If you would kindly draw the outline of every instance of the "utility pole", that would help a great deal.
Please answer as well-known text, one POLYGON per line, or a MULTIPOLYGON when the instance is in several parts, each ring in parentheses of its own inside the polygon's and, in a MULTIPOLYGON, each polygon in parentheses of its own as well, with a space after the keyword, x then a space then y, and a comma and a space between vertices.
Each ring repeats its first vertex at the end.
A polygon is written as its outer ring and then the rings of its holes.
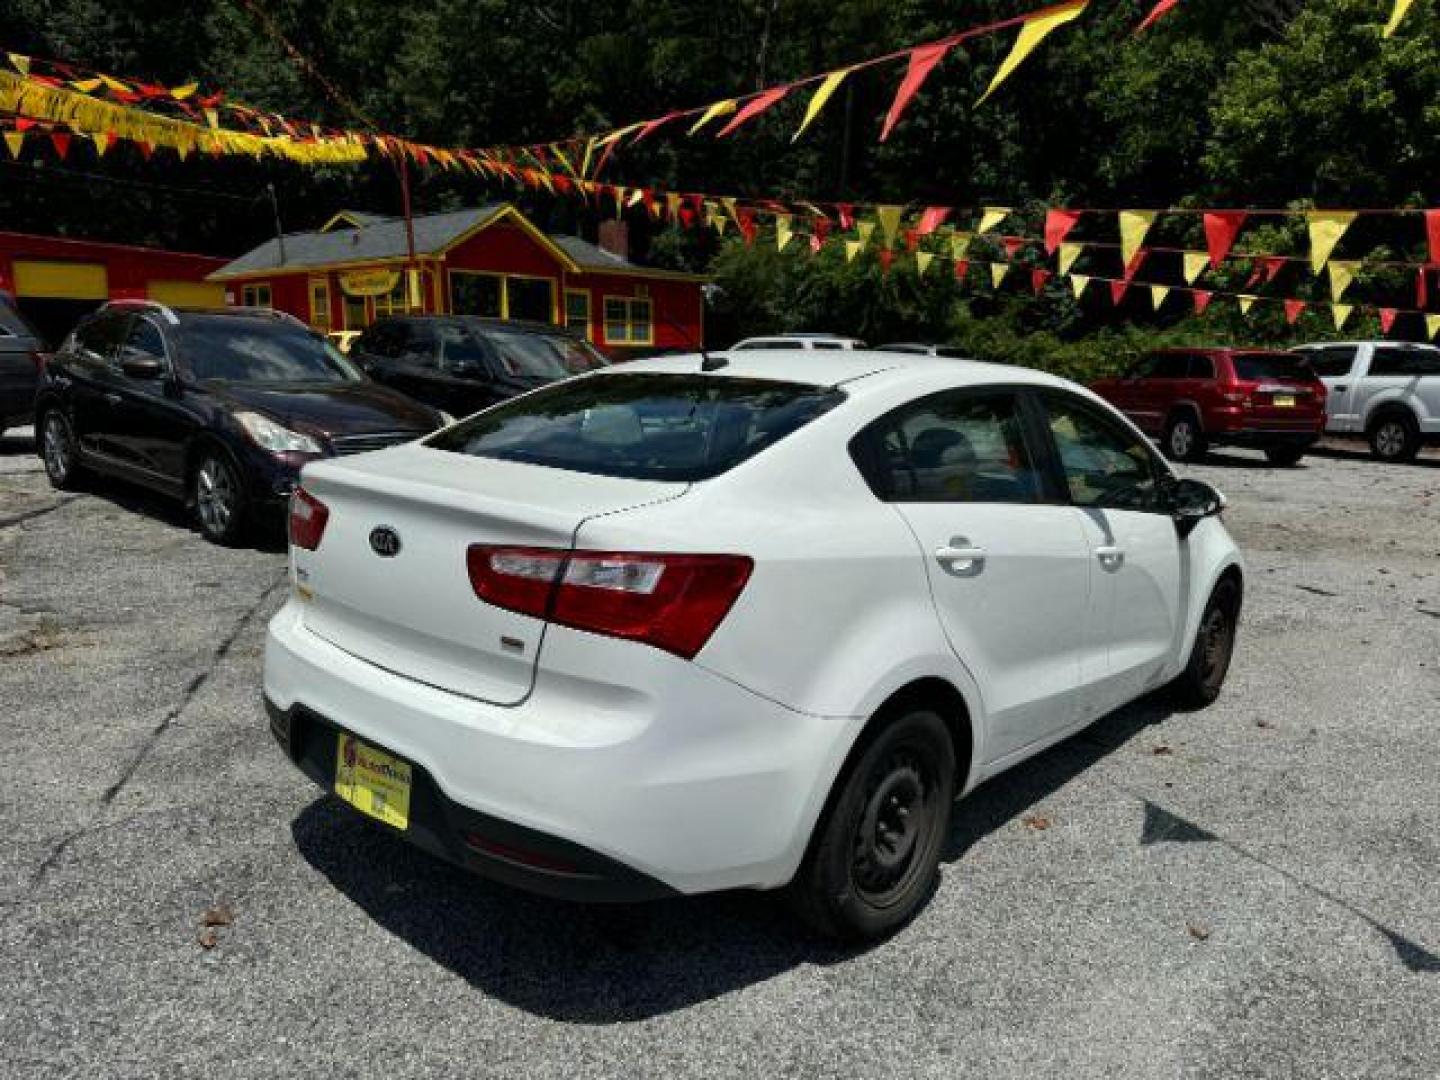
POLYGON ((405 288, 407 295, 407 307, 413 307, 417 299, 424 308, 417 276, 415 243, 408 166, 402 150, 397 156, 401 183, 402 205, 406 232, 407 250, 406 276, 405 288))
POLYGON ((281 221, 277 193, 273 182, 267 182, 266 189, 272 210, 278 248, 279 261, 282 266, 286 263, 285 241, 281 221))

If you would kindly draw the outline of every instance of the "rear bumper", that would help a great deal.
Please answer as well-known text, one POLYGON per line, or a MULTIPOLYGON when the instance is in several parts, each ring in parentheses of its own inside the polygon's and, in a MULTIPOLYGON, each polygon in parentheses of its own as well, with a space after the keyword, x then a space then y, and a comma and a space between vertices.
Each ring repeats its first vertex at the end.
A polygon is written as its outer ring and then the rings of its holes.
POLYGON ((1218 431, 1209 436, 1213 443, 1253 448, 1281 447, 1307 448, 1317 442, 1321 436, 1319 429, 1297 430, 1290 428, 1271 428, 1258 426, 1218 431))
POLYGON ((542 650, 547 659, 527 700, 514 707, 493 706, 394 674, 343 651, 305 629, 303 602, 293 599, 271 620, 266 647, 265 694, 277 734, 297 765, 321 785, 333 785, 334 729, 341 729, 413 764, 423 789, 424 827, 406 830, 407 839, 480 873, 542 892, 590 899, 622 899, 743 887, 776 888, 793 877, 831 784, 863 722, 860 718, 814 716, 787 709, 685 660, 645 647, 550 626, 542 650), (569 658, 577 649, 626 687, 563 672, 577 670, 569 658), (575 872, 560 875, 539 871, 531 854, 575 872), (466 838, 472 833, 492 842, 478 851, 466 838))

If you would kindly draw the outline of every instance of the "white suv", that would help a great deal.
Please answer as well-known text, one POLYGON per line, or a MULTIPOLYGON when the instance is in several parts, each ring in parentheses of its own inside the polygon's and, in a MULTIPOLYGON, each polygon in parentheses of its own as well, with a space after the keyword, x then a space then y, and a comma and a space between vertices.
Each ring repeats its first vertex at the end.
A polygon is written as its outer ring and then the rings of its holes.
POLYGON ((865 343, 858 339, 823 333, 805 333, 798 332, 782 334, 772 337, 756 337, 744 339, 732 345, 730 351, 790 351, 813 350, 848 350, 865 349, 865 343))
POLYGON ((754 353, 641 361, 556 384, 488 409, 409 446, 307 465, 291 513, 293 596, 270 623, 263 684, 273 732, 294 762, 320 785, 421 847, 486 875, 556 895, 613 900, 743 887, 788 888, 800 911, 822 932, 863 938, 897 927, 925 900, 948 836, 952 799, 1148 691, 1169 684, 1202 704, 1216 697, 1228 669, 1241 600, 1241 564, 1211 487, 1175 477, 1142 434, 1094 394, 1044 373, 952 360, 855 351, 754 353))
POLYGON ((1375 456, 1386 461, 1411 461, 1425 442, 1440 442, 1440 350, 1432 346, 1381 341, 1315 344, 1294 350, 1306 358, 1328 389, 1326 433, 1365 435, 1375 456))

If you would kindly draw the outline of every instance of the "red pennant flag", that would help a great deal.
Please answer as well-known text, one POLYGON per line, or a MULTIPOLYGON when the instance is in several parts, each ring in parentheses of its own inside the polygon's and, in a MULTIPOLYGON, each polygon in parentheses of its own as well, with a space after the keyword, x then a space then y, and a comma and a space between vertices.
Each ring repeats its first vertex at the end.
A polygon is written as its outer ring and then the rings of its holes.
POLYGON ((741 208, 736 211, 737 224, 747 245, 753 245, 758 230, 755 220, 755 212, 748 208, 741 208))
POLYGON ((633 140, 632 145, 638 144, 663 125, 673 120, 682 114, 678 112, 672 112, 662 117, 646 121, 633 140))
POLYGON ((1266 284, 1272 283, 1286 264, 1286 260, 1282 257, 1268 257, 1261 260, 1261 268, 1263 272, 1263 279, 1266 284))
POLYGON ((1035 295, 1039 296, 1050 278, 1051 274, 1049 270, 1042 268, 1036 268, 1031 270, 1031 287, 1035 295))
POLYGON ((1286 299, 1284 303, 1285 319, 1287 324, 1293 326, 1306 308, 1307 305, 1305 301, 1294 299, 1286 299))
POLYGON ((66 158, 71 141, 71 135, 67 133, 59 131, 51 131, 51 140, 57 154, 62 161, 66 158))
POLYGON ((853 211, 853 205, 842 203, 836 206, 839 220, 839 226, 841 230, 847 232, 854 228, 855 222, 853 211))
POLYGON ((1429 252, 1429 261, 1432 265, 1440 264, 1440 210, 1427 210, 1425 214, 1429 252))
POLYGON ((823 240, 819 235, 812 233, 809 239, 809 246, 812 254, 817 254, 821 251, 823 244, 823 240))
POLYGON ((1396 308, 1380 308, 1379 317, 1382 333, 1389 334, 1395 322, 1398 313, 1396 308))
POLYGON ((1212 292, 1203 290, 1192 290, 1192 298, 1196 315, 1202 315, 1208 307, 1213 296, 1212 292))
POLYGON ((828 238, 831 228, 831 223, 830 219, 822 217, 816 217, 812 219, 813 236, 822 244, 828 238))
POLYGON ((953 42, 942 42, 917 48, 910 53, 908 68, 885 120, 880 138, 880 142, 885 142, 906 108, 934 68, 953 46, 953 42))
POLYGON ((1013 260, 1016 256, 1023 248, 1025 244, 1024 238, 1020 237, 1003 237, 1002 242, 1007 258, 1013 260))
POLYGON ((141 140, 136 144, 142 155, 147 161, 150 159, 155 149, 150 142, 141 140))
POLYGON ((970 265, 969 260, 961 259, 954 262, 954 274, 957 281, 963 282, 968 273, 970 265))
POLYGON ((781 86, 765 91, 753 98, 737 112, 735 116, 717 133, 716 138, 722 138, 731 134, 741 126, 760 113, 768 109, 785 97, 789 90, 790 86, 781 86))
POLYGON ((1423 266, 1417 269, 1416 286, 1416 297, 1417 307, 1422 311, 1428 309, 1428 278, 1427 274, 1428 268, 1423 266))
POLYGON ((1218 268, 1230 251, 1248 215, 1242 211, 1213 211, 1204 213, 1204 226, 1212 270, 1218 268))
POLYGON ((1135 33, 1139 34, 1147 29, 1162 17, 1178 5, 1179 0, 1160 0, 1136 29, 1135 33))
POLYGON ((1148 249, 1141 248, 1135 253, 1130 262, 1125 268, 1124 275, 1124 279, 1127 284, 1133 279, 1143 265, 1149 253, 1148 249))
POLYGON ((1045 223, 1045 252, 1052 256, 1077 223, 1081 215, 1080 211, 1049 209, 1047 213, 1045 223))
POLYGON ((905 244, 907 252, 913 253, 918 249, 919 232, 915 229, 907 229, 904 233, 905 244))
POLYGON ((1128 281, 1111 281, 1109 284, 1111 297, 1113 306, 1120 307, 1129 288, 1129 282, 1128 281))
POLYGON ((884 273, 889 274, 894 256, 893 250, 887 247, 882 247, 878 253, 879 259, 884 273))
POLYGON ((695 220, 695 213, 691 208, 682 206, 679 210, 680 221, 683 227, 687 229, 693 227, 695 220))
POLYGON ((27 132, 36 126, 37 121, 24 117, 16 117, 14 121, 15 130, 22 132, 27 132))
POLYGON ((934 232, 947 219, 951 212, 950 207, 929 207, 922 214, 916 230, 920 236, 927 236, 934 232))

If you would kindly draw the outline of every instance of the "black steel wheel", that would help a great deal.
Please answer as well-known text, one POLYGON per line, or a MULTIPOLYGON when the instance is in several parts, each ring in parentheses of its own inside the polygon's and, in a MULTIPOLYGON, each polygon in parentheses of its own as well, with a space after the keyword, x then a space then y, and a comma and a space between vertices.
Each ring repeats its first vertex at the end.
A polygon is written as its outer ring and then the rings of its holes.
POLYGON ((1217 584, 1201 617, 1187 666, 1172 686, 1182 703, 1198 707, 1208 705, 1218 698, 1230 668, 1238 626, 1241 598, 1239 585, 1229 577, 1217 584))
POLYGON ((823 936, 865 941, 886 934, 907 922, 928 898, 936 880, 939 857, 947 836, 956 783, 954 747, 942 717, 931 711, 916 708, 881 723, 839 780, 813 837, 807 856, 790 888, 791 902, 803 920, 823 936))

